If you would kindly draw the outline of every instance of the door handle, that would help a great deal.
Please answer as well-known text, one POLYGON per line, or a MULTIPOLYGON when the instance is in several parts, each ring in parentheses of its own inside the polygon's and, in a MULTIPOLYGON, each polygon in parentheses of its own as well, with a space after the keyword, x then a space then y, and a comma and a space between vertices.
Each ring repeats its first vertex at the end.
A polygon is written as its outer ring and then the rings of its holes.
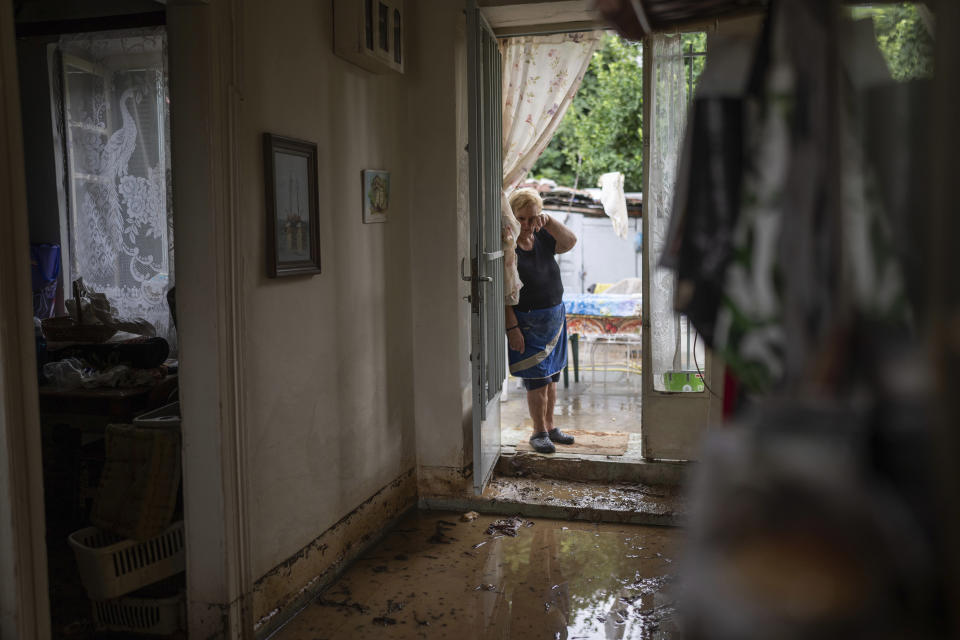
MULTIPOLYGON (((464 273, 465 258, 462 258, 460 266, 461 277, 462 281, 473 282, 473 276, 464 273)), ((489 276, 480 276, 476 278, 478 282, 493 282, 493 277, 489 276)))

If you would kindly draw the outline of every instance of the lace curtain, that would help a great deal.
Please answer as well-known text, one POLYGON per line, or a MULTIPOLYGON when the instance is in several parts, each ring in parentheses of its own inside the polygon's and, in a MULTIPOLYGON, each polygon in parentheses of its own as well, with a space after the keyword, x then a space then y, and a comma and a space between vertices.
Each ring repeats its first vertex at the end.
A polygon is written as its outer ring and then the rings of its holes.
POLYGON ((165 32, 161 29, 91 33, 62 37, 59 44, 62 74, 58 80, 63 117, 62 132, 67 152, 65 185, 70 213, 70 280, 82 277, 87 285, 106 295, 121 317, 146 319, 174 346, 175 336, 165 295, 173 283, 173 236, 169 172, 170 162, 165 32))
POLYGON ((649 300, 644 300, 644 311, 650 318, 652 374, 654 390, 665 391, 664 373, 681 369, 681 318, 674 310, 674 293, 676 277, 673 271, 660 266, 661 258, 667 239, 679 155, 687 111, 686 84, 680 36, 676 35, 655 35, 651 37, 652 51, 652 85, 649 92, 651 123, 646 124, 646 132, 650 137, 648 193, 644 197, 644 216, 648 217, 649 232, 649 271, 650 275, 649 300))
POLYGON ((554 134, 581 83, 592 56, 601 38, 600 32, 586 32, 501 39, 503 113, 502 118, 503 154, 502 232, 505 271, 504 278, 505 305, 517 304, 521 284, 517 272, 515 246, 520 227, 509 207, 507 197, 523 180, 554 134))

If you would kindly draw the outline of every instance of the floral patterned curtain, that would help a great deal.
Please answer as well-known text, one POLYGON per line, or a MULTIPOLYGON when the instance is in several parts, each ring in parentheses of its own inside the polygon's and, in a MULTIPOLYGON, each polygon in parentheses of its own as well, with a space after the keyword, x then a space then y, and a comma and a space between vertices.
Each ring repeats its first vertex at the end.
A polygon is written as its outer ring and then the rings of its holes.
POLYGON ((523 180, 554 134, 581 83, 592 56, 601 38, 601 32, 586 32, 501 39, 503 113, 502 117, 503 157, 502 231, 505 270, 504 279, 505 304, 516 304, 522 284, 517 273, 515 246, 520 227, 509 207, 507 197, 523 180))
POLYGON ((166 39, 163 29, 90 33, 63 37, 59 44, 62 74, 58 81, 63 114, 62 133, 67 151, 65 185, 69 204, 70 280, 83 277, 85 284, 106 295, 121 317, 146 319, 155 326, 159 335, 176 342, 165 294, 173 284, 173 236, 169 174, 170 160, 166 53, 166 39))
POLYGON ((654 389, 665 392, 664 373, 680 369, 680 318, 674 309, 675 272, 659 265, 668 234, 680 150, 687 112, 686 84, 680 36, 658 34, 651 37, 652 61, 649 111, 652 122, 645 125, 646 132, 650 137, 648 193, 644 193, 644 216, 648 218, 649 248, 649 300, 644 300, 644 313, 650 315, 651 355, 654 389))

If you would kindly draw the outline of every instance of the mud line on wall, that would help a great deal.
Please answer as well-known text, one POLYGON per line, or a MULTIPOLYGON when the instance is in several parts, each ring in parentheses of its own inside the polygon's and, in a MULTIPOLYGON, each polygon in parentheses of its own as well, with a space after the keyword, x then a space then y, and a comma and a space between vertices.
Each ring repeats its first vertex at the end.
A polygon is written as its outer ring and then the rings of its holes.
POLYGON ((417 506, 416 467, 407 471, 355 508, 299 551, 257 580, 253 586, 252 599, 255 637, 265 638, 274 632, 287 620, 337 578, 350 562, 373 544, 404 515, 417 506))

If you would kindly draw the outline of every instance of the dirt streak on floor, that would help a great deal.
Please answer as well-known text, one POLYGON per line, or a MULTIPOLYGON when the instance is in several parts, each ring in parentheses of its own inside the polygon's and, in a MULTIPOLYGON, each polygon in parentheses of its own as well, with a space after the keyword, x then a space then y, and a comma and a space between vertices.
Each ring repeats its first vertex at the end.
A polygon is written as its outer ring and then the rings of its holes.
POLYGON ((673 562, 683 535, 681 529, 601 524, 539 519, 516 522, 490 529, 502 516, 481 515, 467 523, 457 513, 413 512, 326 591, 275 636, 277 640, 308 640, 350 638, 456 638, 460 640, 498 638, 565 638, 670 639, 676 631, 673 598, 671 593, 673 562))

